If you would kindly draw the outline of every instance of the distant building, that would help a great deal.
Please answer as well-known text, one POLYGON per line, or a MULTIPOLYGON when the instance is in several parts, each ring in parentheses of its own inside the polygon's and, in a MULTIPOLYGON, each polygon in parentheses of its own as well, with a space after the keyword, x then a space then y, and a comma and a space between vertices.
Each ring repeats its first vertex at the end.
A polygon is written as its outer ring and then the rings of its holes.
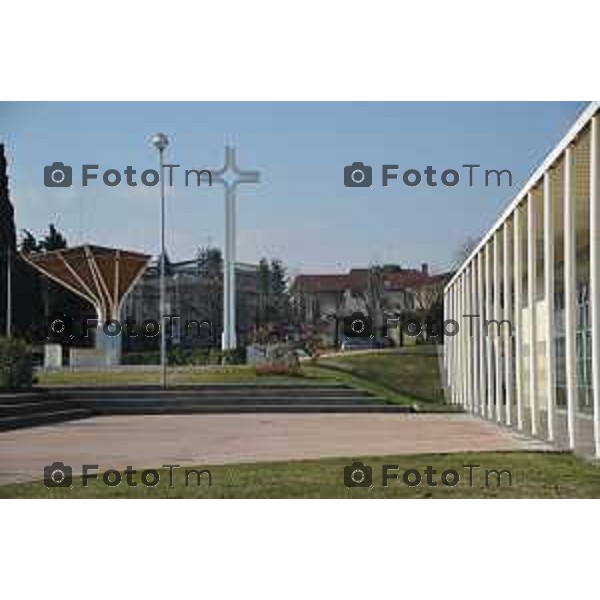
MULTIPOLYGON (((174 328, 168 332, 170 338, 169 345, 202 346, 219 345, 223 326, 223 294, 222 271, 202 264, 199 260, 188 260, 166 264, 166 314, 180 317, 172 320, 174 328), (206 321, 210 322, 211 336, 206 321), (190 323, 186 333, 185 327, 186 322, 190 323)), ((236 300, 238 339, 242 346, 254 333, 258 302, 257 279, 257 266, 243 263, 236 263, 236 300)), ((158 320, 159 314, 160 281, 158 259, 154 259, 128 298, 123 309, 122 319, 128 318, 135 319, 137 324, 149 319, 158 320)), ((140 337, 126 340, 127 350, 139 350, 152 344, 152 339, 140 337)))
MULTIPOLYGON (((384 319, 429 310, 436 300, 441 298, 443 287, 449 276, 445 274, 432 276, 429 272, 428 266, 425 262, 420 269, 404 269, 395 265, 376 268, 353 268, 346 274, 302 274, 297 276, 290 288, 295 322, 299 324, 315 328, 322 337, 325 343, 336 344, 341 340, 341 322, 344 317, 358 311, 370 316, 374 319, 374 327, 381 328, 384 323, 384 319)), ((399 344, 399 337, 390 331, 390 337, 399 344)))

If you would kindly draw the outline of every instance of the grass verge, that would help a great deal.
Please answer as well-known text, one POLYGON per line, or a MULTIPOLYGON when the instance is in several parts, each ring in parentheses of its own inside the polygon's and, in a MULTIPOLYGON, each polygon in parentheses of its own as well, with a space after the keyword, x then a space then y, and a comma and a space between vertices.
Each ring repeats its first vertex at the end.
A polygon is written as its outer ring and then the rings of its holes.
MULTIPOLYGON (((105 370, 80 370, 40 371, 37 375, 37 384, 42 387, 50 386, 89 385, 108 386, 113 385, 150 384, 161 385, 161 373, 159 368, 114 368, 105 370)), ((286 381, 295 381, 297 377, 287 377, 279 375, 258 375, 253 367, 248 365, 231 365, 227 366, 193 367, 168 367, 168 384, 220 383, 286 381)))
POLYGON ((448 411, 454 408, 445 404, 444 400, 437 353, 428 346, 424 349, 417 348, 360 353, 351 353, 321 358, 316 363, 316 374, 325 377, 328 372, 339 378, 347 377, 347 381, 358 387, 368 386, 370 390, 392 403, 409 404, 416 406, 419 410, 434 411, 448 411))
POLYGON ((446 498, 600 498, 600 468, 569 454, 522 452, 495 453, 430 454, 406 456, 364 457, 359 459, 373 468, 373 488, 346 488, 344 484, 344 467, 351 464, 356 458, 336 458, 319 460, 195 467, 210 470, 212 477, 212 486, 208 485, 207 475, 202 476, 200 486, 196 486, 196 476, 192 474, 189 486, 185 485, 184 469, 174 469, 173 487, 169 487, 169 469, 160 469, 160 481, 156 487, 146 487, 140 483, 141 471, 136 474, 137 487, 126 486, 125 475, 119 487, 108 487, 101 481, 91 481, 89 487, 83 488, 79 478, 74 479, 72 488, 46 488, 42 482, 0 486, 0 497, 5 498, 446 498), (422 483, 416 487, 409 487, 402 482, 403 472, 410 469, 418 469, 422 475, 422 483), (384 464, 398 465, 398 480, 391 480, 388 487, 382 487, 382 468, 384 464), (454 488, 441 484, 441 472, 453 469, 459 473, 460 481, 454 488), (513 484, 509 486, 507 474, 502 475, 498 487, 496 475, 491 474, 486 485, 485 470, 510 470, 513 484), (425 470, 430 465, 436 472, 432 479, 438 482, 437 487, 427 486, 425 470), (473 485, 469 485, 469 471, 465 468, 467 464, 480 466, 473 470, 473 485))

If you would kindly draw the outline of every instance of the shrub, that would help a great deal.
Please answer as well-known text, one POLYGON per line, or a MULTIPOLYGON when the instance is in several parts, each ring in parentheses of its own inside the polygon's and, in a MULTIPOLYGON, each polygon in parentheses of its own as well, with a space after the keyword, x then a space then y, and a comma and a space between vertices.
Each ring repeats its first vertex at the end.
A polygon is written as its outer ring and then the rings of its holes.
POLYGON ((123 355, 122 360, 122 364, 131 365, 153 365, 160 364, 160 352, 154 351, 147 351, 143 352, 131 352, 123 355))
POLYGON ((0 338, 0 390, 13 390, 31 388, 33 381, 32 352, 24 340, 14 339, 0 338))
MULTIPOLYGON (((223 351, 217 348, 185 348, 177 346, 173 348, 169 348, 167 354, 168 364, 172 366, 201 365, 241 364, 245 362, 242 349, 235 350, 223 351)), ((131 352, 123 355, 122 363, 132 365, 153 365, 160 364, 160 352, 155 350, 142 352, 131 352)))
POLYGON ((231 365, 237 364, 241 364, 245 363, 245 349, 241 348, 230 350, 225 350, 220 352, 221 356, 221 360, 222 364, 231 365))

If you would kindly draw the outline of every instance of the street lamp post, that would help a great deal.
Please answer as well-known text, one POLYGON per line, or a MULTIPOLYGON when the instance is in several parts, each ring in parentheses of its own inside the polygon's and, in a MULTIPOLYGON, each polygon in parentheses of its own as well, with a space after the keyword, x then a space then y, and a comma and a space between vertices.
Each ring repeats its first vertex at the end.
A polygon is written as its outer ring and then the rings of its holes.
POLYGON ((159 284, 160 294, 159 306, 161 339, 160 344, 161 376, 161 383, 164 389, 167 385, 166 335, 165 312, 166 289, 165 288, 165 194, 164 171, 164 152, 169 144, 168 138, 165 134, 157 133, 152 138, 152 144, 159 150, 160 170, 160 193, 161 199, 160 222, 160 280, 159 284))

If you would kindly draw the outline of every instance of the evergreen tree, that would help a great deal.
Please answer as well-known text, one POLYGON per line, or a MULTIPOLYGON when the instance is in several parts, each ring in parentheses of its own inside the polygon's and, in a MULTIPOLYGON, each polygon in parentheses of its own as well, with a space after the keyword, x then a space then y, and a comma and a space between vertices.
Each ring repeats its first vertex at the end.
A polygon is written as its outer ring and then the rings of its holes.
POLYGON ((46 251, 50 251, 63 249, 67 247, 67 241, 65 237, 57 230, 54 224, 50 223, 49 228, 48 234, 43 238, 39 245, 40 249, 46 251))
POLYGON ((256 325, 258 329, 269 324, 269 311, 271 299, 271 276, 269 264, 266 258, 262 258, 259 263, 257 275, 257 292, 258 296, 256 320, 256 325))
MULTIPOLYGON (((6 157, 4 151, 4 145, 0 143, 0 335, 4 335, 6 331, 6 321, 8 296, 7 292, 8 262, 14 265, 16 252, 16 237, 14 217, 14 210, 10 199, 8 181, 6 157)), ((13 293, 13 307, 15 305, 13 293)))
POLYGON ((271 261, 270 272, 271 321, 278 325, 287 325, 289 316, 289 298, 287 280, 285 268, 280 260, 276 259, 271 261))
POLYGON ((197 256, 198 271, 205 274, 206 280, 206 287, 203 291, 206 293, 207 314, 201 315, 202 318, 207 318, 211 321, 215 334, 218 339, 218 332, 222 331, 223 293, 223 259, 221 249, 214 247, 208 246, 198 249, 197 256))
POLYGON ((262 258, 259 263, 257 278, 258 303, 257 310, 257 327, 272 326, 284 326, 288 324, 290 311, 287 278, 285 268, 280 260, 274 259, 269 263, 266 258, 262 258))
MULTIPOLYGON (((41 290, 41 310, 36 307, 31 308, 33 313, 41 312, 43 325, 49 322, 51 317, 56 314, 65 314, 73 317, 85 309, 89 310, 86 304, 76 296, 61 285, 54 282, 36 272, 37 283, 33 284, 41 290)), ((68 247, 67 239, 56 227, 53 223, 49 223, 47 234, 37 242, 31 233, 26 229, 21 248, 28 247, 34 248, 38 251, 49 252, 64 249, 68 247)), ((42 328, 36 327, 32 333, 33 337, 39 340, 42 328)))
POLYGON ((197 253, 198 268, 202 271, 205 271, 209 277, 221 276, 223 269, 223 259, 221 249, 214 247, 205 247, 199 249, 197 253))
POLYGON ((23 230, 22 232, 23 236, 21 240, 20 249, 21 253, 27 254, 40 251, 40 247, 38 242, 33 234, 28 230, 23 230))

